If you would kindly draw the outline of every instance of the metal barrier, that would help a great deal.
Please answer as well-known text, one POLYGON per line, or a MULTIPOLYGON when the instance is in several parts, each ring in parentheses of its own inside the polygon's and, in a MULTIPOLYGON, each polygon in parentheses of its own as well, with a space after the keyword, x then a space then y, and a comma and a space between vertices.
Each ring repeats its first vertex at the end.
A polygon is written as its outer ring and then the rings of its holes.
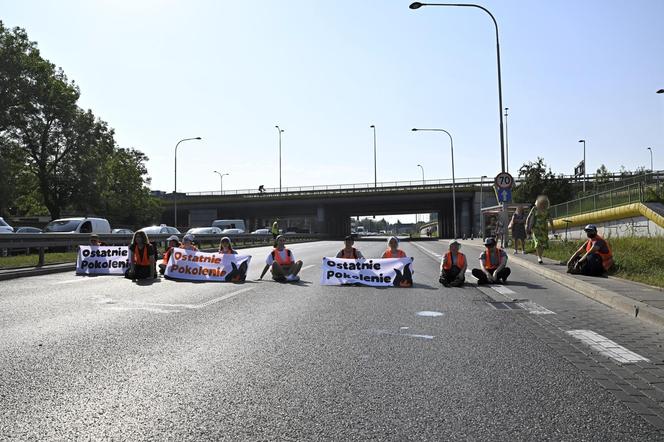
MULTIPOLYGON (((22 234, 9 233, 0 235, 0 250, 27 250, 34 249, 39 251, 39 261, 38 266, 44 266, 44 255, 46 250, 57 247, 72 248, 82 245, 90 245, 90 234, 47 233, 37 234, 22 234)), ((203 234, 195 236, 198 244, 219 244, 222 237, 229 236, 235 246, 255 245, 259 246, 270 245, 274 242, 272 235, 233 234, 203 234)), ((98 234, 99 240, 108 245, 128 245, 134 235, 128 234, 98 234)), ((317 234, 296 234, 286 233, 286 237, 289 242, 295 242, 314 241, 324 239, 325 235, 317 234)), ((161 234, 157 235, 149 235, 150 242, 164 248, 167 238, 172 234, 161 234)))
POLYGON ((591 212, 637 202, 643 202, 644 198, 644 189, 645 185, 642 181, 633 184, 573 200, 550 207, 550 214, 554 219, 591 212))

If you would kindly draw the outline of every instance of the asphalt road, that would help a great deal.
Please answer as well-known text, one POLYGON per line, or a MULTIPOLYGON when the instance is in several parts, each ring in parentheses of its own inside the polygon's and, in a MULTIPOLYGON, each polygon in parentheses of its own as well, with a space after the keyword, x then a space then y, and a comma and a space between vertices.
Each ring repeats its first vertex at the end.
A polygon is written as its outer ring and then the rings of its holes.
MULTIPOLYGON (((0 282, 0 435, 1 439, 314 440, 664 440, 664 434, 565 358, 541 333, 542 327, 528 311, 496 310, 486 302, 511 298, 528 299, 560 316, 576 308, 611 319, 612 326, 641 327, 574 293, 515 266, 508 289, 441 288, 438 282, 438 254, 442 253, 443 243, 401 244, 409 256, 415 256, 415 287, 411 289, 354 287, 323 287, 319 285, 321 256, 336 254, 341 243, 321 242, 291 246, 296 256, 304 261, 301 283, 284 285, 267 280, 256 282, 268 248, 247 249, 254 258, 245 284, 186 283, 163 280, 143 286, 118 277, 78 277, 69 272, 0 282), (441 312, 441 316, 417 316, 422 311, 441 312)), ((363 241, 357 245, 366 256, 379 256, 385 244, 363 241)), ((472 264, 479 253, 466 249, 472 264)))

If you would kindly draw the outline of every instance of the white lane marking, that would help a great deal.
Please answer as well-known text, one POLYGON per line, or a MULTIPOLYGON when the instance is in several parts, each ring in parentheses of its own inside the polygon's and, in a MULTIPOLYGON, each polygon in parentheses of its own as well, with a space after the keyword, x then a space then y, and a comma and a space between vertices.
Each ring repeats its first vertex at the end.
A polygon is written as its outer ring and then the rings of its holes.
POLYGON ((424 317, 436 317, 443 316, 443 314, 442 312, 432 311, 420 311, 416 313, 417 316, 424 317))
POLYGON ((161 307, 177 308, 194 309, 198 309, 206 307, 248 291, 254 290, 254 287, 247 287, 216 298, 210 300, 200 304, 179 304, 157 303, 147 303, 134 301, 130 304, 141 305, 145 305, 161 307))
MULTIPOLYGON (((99 280, 103 279, 105 275, 104 276, 100 276, 90 277, 81 276, 76 279, 75 279, 53 282, 53 284, 62 284, 77 283, 81 282, 99 280)), ((115 275, 113 276, 117 276, 119 275, 115 275)))
POLYGON ((310 265, 302 267, 300 271, 303 271, 313 267, 316 267, 316 265, 310 265))
POLYGON ((519 302, 520 307, 521 306, 531 314, 544 315, 552 314, 556 314, 556 313, 538 304, 531 301, 526 301, 524 302, 519 302))
POLYGON ((393 332, 386 330, 376 330, 372 332, 380 335, 397 336, 403 336, 413 338, 417 338, 429 340, 431 340, 436 336, 420 334, 402 333, 393 332))
POLYGON ((442 255, 435 252, 431 251, 424 247, 414 242, 411 244, 420 250, 428 254, 433 257, 438 258, 442 258, 442 255))
POLYGON ((494 290, 502 295, 506 295, 505 296, 509 295, 516 294, 514 291, 502 285, 491 285, 490 287, 494 290))
POLYGON ((171 310, 163 309, 152 307, 139 307, 141 306, 133 307, 128 307, 115 306, 107 308, 110 310, 122 311, 143 310, 155 313, 162 313, 167 314, 180 312, 180 310, 171 310))
POLYGON ((649 359, 631 351, 611 340, 591 330, 572 330, 565 332, 568 334, 578 339, 592 348, 601 354, 614 360, 621 363, 649 362, 649 359))

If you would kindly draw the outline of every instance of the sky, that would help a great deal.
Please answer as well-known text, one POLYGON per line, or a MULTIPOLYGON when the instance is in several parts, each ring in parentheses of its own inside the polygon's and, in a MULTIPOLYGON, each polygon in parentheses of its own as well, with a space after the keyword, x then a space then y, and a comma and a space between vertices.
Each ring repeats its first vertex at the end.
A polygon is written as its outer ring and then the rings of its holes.
MULTIPOLYGON (((283 1, 167 0, 0 0, 0 19, 7 25, 25 28, 45 57, 62 68, 81 87, 80 107, 88 108, 114 128, 118 146, 136 148, 148 154, 152 190, 174 191, 174 147, 179 139, 200 136, 203 140, 181 143, 178 152, 178 191, 219 191, 220 179, 214 170, 230 174, 224 178, 224 190, 279 187, 277 123, 282 129, 282 186, 296 186, 374 182, 372 123, 377 127, 377 181, 421 180, 421 163, 427 179, 451 178, 449 139, 442 133, 410 132, 411 127, 445 128, 454 136, 456 178, 493 176, 500 171, 498 108, 494 28, 489 17, 477 9, 432 7, 410 10, 408 1, 386 0, 283 1)), ((603 163, 611 170, 649 166, 648 146, 654 149, 655 168, 664 169, 664 96, 654 93, 664 86, 664 1, 562 0, 487 0, 480 3, 494 12, 500 28, 504 106, 510 108, 507 122, 510 172, 541 155, 556 173, 571 174, 584 153, 578 139, 587 139, 587 169, 592 172, 603 163)))

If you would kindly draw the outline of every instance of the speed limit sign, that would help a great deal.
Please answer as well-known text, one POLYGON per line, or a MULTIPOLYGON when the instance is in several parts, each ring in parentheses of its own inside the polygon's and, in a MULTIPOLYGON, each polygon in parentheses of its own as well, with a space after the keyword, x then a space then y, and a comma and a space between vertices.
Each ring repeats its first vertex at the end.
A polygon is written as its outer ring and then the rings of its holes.
POLYGON ((495 178, 494 182, 496 186, 500 189, 509 189, 513 187, 514 181, 513 177, 507 172, 500 172, 495 178))

